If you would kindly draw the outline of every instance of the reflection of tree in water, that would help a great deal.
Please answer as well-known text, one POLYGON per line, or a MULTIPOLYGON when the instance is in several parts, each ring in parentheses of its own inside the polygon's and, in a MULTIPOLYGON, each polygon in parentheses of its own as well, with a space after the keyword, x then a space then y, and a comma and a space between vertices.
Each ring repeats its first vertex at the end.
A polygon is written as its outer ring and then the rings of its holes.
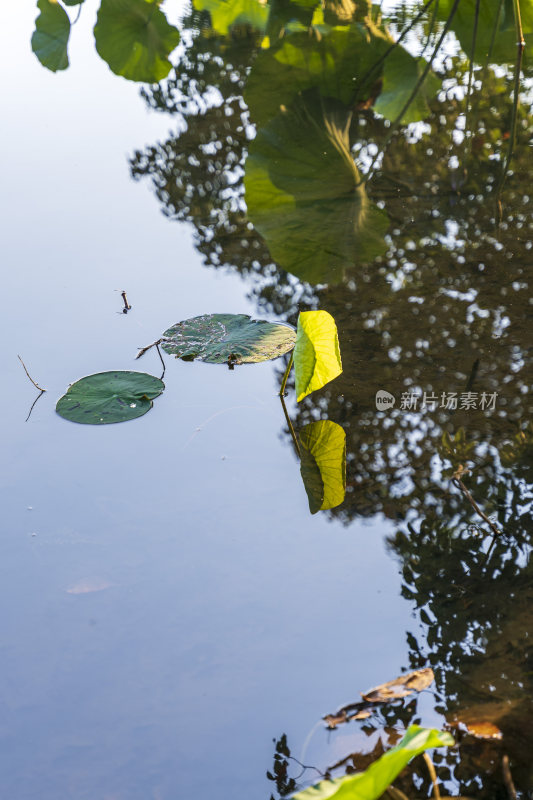
MULTIPOLYGON (((435 105, 431 134, 414 143, 398 134, 387 150, 383 171, 371 184, 371 195, 384 206, 392 224, 388 254, 350 276, 342 285, 315 289, 303 286, 273 264, 263 241, 248 223, 242 201, 242 176, 248 138, 246 112, 238 95, 255 42, 250 33, 241 31, 223 48, 219 37, 196 37, 191 58, 165 90, 150 94, 150 104, 182 113, 195 99, 194 113, 186 114, 181 135, 136 155, 132 165, 134 176, 151 175, 166 214, 195 224, 198 246, 213 266, 230 266, 251 277, 259 304, 293 321, 298 308, 321 306, 333 314, 340 330, 344 374, 321 394, 318 403, 322 415, 347 426, 350 496, 336 515, 348 521, 352 516, 380 511, 395 519, 421 503, 432 485, 430 464, 443 428, 466 427, 471 440, 501 442, 515 433, 519 420, 528 416, 528 396, 523 391, 531 383, 527 353, 524 349, 531 314, 527 265, 530 232, 526 150, 517 150, 514 176, 509 178, 503 197, 503 220, 498 227, 494 188, 501 167, 497 158, 506 134, 510 105, 503 80, 492 76, 477 109, 479 134, 472 139, 472 169, 464 174, 464 145, 455 143, 463 122, 464 105, 450 97, 435 105), (442 392, 464 392, 474 370, 473 390, 499 393, 496 414, 467 411, 408 414, 395 407, 384 426, 375 411, 374 394, 383 387, 397 396, 416 388, 441 397, 442 392), (193 79, 199 63, 205 64, 198 87, 203 100, 198 100, 193 79), (217 47, 217 60, 199 58, 210 47, 217 47), (223 103, 208 105, 214 88, 221 93, 223 103), (397 449, 409 456, 402 462, 397 449)), ((352 140, 359 149, 386 136, 387 128, 365 111, 352 124, 352 140)), ((316 413, 316 396, 299 410, 298 424, 306 424, 316 413)), ((531 119, 522 119, 530 129, 531 119)))
POLYGON ((244 165, 251 128, 242 97, 247 72, 258 44, 258 38, 247 27, 241 27, 226 38, 210 32, 208 14, 194 12, 183 21, 193 37, 193 45, 187 49, 174 74, 166 83, 142 93, 150 107, 179 116, 178 132, 167 141, 136 152, 131 164, 133 177, 150 176, 165 216, 194 224, 196 245, 208 266, 233 268, 248 276, 260 279, 262 303, 279 316, 300 297, 311 303, 311 295, 274 264, 263 240, 248 221, 243 198, 244 165))
MULTIPOLYGON (((348 493, 344 505, 327 513, 345 523, 381 512, 396 523, 398 531, 389 544, 402 561, 403 591, 419 611, 423 634, 409 637, 412 668, 428 663, 435 669, 440 706, 450 719, 494 722, 504 733, 503 743, 463 744, 460 764, 452 752, 438 768, 443 780, 452 766, 462 794, 478 798, 506 797, 501 778, 501 754, 509 753, 517 786, 527 797, 533 785, 531 711, 532 683, 533 583, 529 558, 532 534, 531 440, 509 446, 532 413, 530 250, 533 242, 527 142, 533 132, 533 120, 527 106, 520 109, 519 144, 497 208, 502 152, 508 138, 511 112, 510 79, 485 71, 483 92, 476 89, 469 118, 473 135, 464 139, 465 105, 453 87, 464 82, 467 65, 447 62, 446 89, 433 103, 425 134, 396 133, 387 147, 381 171, 368 183, 369 196, 384 209, 391 223, 387 254, 351 271, 340 285, 313 287, 300 283, 273 263, 266 244, 249 223, 243 204, 243 168, 251 132, 242 93, 258 39, 244 27, 223 38, 208 32, 206 19, 195 13, 191 21, 198 27, 174 77, 165 87, 144 92, 152 107, 181 115, 177 135, 136 155, 131 164, 134 177, 150 176, 166 215, 194 224, 197 244, 209 266, 231 266, 248 278, 259 305, 293 322, 298 309, 320 307, 332 313, 339 327, 344 374, 296 410, 297 428, 321 416, 338 423, 346 430, 348 493), (486 526, 441 470, 447 455, 441 442, 444 430, 452 435, 462 428, 475 449, 448 459, 454 469, 462 462, 471 469, 462 479, 475 499, 504 532, 491 541, 486 526), (495 411, 431 408, 409 412, 398 408, 403 393, 441 397, 444 392, 498 393, 495 411), (375 392, 386 388, 398 398, 394 411, 376 412, 375 392)), ((367 109, 356 111, 350 131, 352 147, 363 159, 368 146, 385 140, 389 127, 367 109)))

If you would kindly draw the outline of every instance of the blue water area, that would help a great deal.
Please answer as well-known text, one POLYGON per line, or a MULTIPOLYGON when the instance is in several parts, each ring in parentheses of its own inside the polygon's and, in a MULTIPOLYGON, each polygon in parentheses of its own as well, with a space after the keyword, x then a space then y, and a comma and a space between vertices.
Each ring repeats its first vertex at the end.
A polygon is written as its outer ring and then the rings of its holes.
MULTIPOLYGON (((274 738, 286 731, 297 756, 320 716, 408 666, 405 630, 412 624, 410 603, 400 597, 399 569, 384 545, 392 526, 382 515, 347 525, 322 513, 312 517, 277 395, 280 366, 275 362, 234 369, 167 359, 164 393, 146 416, 132 423, 97 427, 72 424, 55 415, 55 403, 70 383, 89 373, 134 368, 159 376, 161 367, 154 349, 137 362, 134 354, 178 320, 209 312, 258 313, 246 283, 228 271, 207 269, 193 244, 191 227, 166 220, 146 185, 131 182, 127 155, 167 132, 168 118, 147 112, 136 86, 112 75, 88 41, 94 9, 86 8, 73 32, 73 61, 67 73, 54 75, 41 67, 28 48, 35 12, 31 6, 18 9, 1 35, 4 82, 2 238, 3 264, 1 307, 2 533, 0 543, 0 754, 0 796, 14 800, 162 800, 242 797, 265 800, 272 789, 264 774, 271 765, 274 738), (36 393, 17 358, 19 353, 35 381, 47 390, 25 421, 36 393), (120 291, 125 290, 133 309, 123 315, 120 291)), ((326 759, 336 757, 335 742, 317 729, 308 747, 326 759)))

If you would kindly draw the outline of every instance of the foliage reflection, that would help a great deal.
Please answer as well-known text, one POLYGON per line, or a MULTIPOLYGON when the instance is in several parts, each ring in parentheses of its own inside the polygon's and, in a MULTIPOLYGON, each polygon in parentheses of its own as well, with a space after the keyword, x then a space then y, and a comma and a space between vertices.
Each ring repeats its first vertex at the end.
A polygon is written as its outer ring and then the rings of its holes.
MULTIPOLYGON (((342 505, 323 512, 345 523, 383 513, 396 528, 389 545, 401 565, 404 593, 417 610, 421 629, 408 635, 411 669, 431 664, 435 672, 437 707, 451 724, 498 726, 504 740, 465 739, 459 755, 451 751, 436 765, 441 781, 462 795, 489 798, 507 797, 501 757, 509 755, 516 786, 525 798, 532 789, 531 666, 531 571, 533 472, 530 252, 533 245, 528 146, 533 128, 527 81, 522 86, 520 104, 513 95, 516 34, 511 3, 478 4, 480 15, 474 27, 476 2, 463 3, 450 22, 454 2, 442 2, 419 18, 420 4, 399 3, 389 20, 365 3, 327 3, 319 10, 285 4, 254 27, 242 18, 221 33, 206 12, 193 11, 185 20, 188 45, 172 78, 164 85, 142 91, 150 107, 178 116, 177 132, 166 141, 137 152, 131 162, 133 177, 150 177, 165 214, 194 224, 197 245, 209 266, 229 266, 247 278, 260 307, 293 323, 300 310, 325 308, 338 324, 344 371, 337 381, 293 412, 297 430, 326 417, 346 432, 346 499, 342 505), (434 75, 404 108, 445 29, 446 20, 460 47, 446 44, 434 62, 434 75), (408 27, 418 61, 402 46, 384 58, 392 40, 408 27), (380 390, 396 399, 389 411, 375 405, 380 390), (372 47, 352 46, 364 30, 372 47)), ((415 706, 380 711, 382 729, 417 721, 415 706)), ((532 4, 523 3, 523 32, 533 28, 532 4)), ((420 772, 416 796, 427 797, 430 778, 420 772)), ((282 787, 295 788, 283 765, 282 787)))

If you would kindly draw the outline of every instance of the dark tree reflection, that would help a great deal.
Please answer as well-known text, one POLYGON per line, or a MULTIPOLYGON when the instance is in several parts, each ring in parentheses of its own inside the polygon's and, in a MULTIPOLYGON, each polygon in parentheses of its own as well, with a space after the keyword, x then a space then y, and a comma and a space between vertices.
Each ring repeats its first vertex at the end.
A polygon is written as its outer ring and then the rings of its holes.
MULTIPOLYGON (((533 245, 532 200, 529 173, 533 120, 526 86, 518 110, 517 141, 509 173, 503 181, 502 167, 511 134, 513 78, 509 69, 476 68, 471 101, 464 100, 470 65, 462 56, 444 58, 439 66, 442 89, 432 99, 425 123, 391 132, 391 125, 371 109, 380 86, 375 84, 349 108, 348 147, 364 173, 377 152, 384 152, 379 168, 365 186, 369 201, 387 217, 386 252, 374 259, 353 257, 339 283, 307 284, 279 267, 246 214, 243 179, 248 150, 255 133, 243 95, 262 37, 242 24, 225 37, 211 30, 208 16, 195 12, 185 19, 187 45, 171 81, 143 93, 149 106, 177 117, 177 131, 167 140, 136 153, 130 164, 134 178, 149 177, 166 216, 193 224, 197 246, 209 267, 228 267, 242 274, 261 309, 294 323, 298 311, 320 307, 334 315, 339 331, 344 373, 291 412, 296 429, 322 417, 343 426, 347 439, 347 495, 343 506, 324 513, 347 524, 357 518, 384 514, 396 527, 389 546, 401 565, 404 593, 418 612, 420 628, 408 636, 412 668, 430 664, 436 673, 437 705, 451 724, 492 723, 502 731, 504 740, 482 741, 466 736, 458 755, 452 751, 438 762, 439 777, 466 797, 506 798, 501 757, 508 753, 520 797, 532 797, 533 577, 530 557, 533 533, 532 333, 531 252, 533 245), (378 411, 374 397, 379 389, 392 393, 397 400, 392 411, 378 411), (467 407, 468 392, 476 395, 475 407, 467 407), (481 395, 494 400, 482 408, 481 395)), ((402 788, 411 797, 427 797, 431 784, 417 765, 418 779, 402 788)), ((416 708, 383 712, 382 726, 416 719, 416 708)), ((290 785, 282 750, 277 752, 284 785, 290 785)), ((319 79, 302 93, 309 105, 310 92, 321 92, 319 79)), ((396 17, 396 26, 410 19, 406 9, 396 17)))

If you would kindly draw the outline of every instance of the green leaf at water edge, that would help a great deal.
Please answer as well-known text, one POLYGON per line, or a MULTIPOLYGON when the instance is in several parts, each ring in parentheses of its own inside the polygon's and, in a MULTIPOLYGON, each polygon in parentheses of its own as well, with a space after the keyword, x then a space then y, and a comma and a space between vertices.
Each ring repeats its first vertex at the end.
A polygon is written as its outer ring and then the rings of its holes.
POLYGON ((293 328, 287 325, 260 320, 253 320, 246 314, 213 314, 199 316, 178 323, 164 332, 161 341, 161 345, 165 352, 187 360, 199 359, 210 363, 231 364, 253 363, 276 358, 292 350, 295 344, 296 334, 293 328))
POLYGON ((294 352, 294 358, 296 393, 298 402, 312 392, 318 390, 342 373, 342 366, 336 324, 333 318, 328 312, 320 310, 300 313, 298 320, 296 342, 294 352))
POLYGON ((31 40, 32 49, 42 65, 52 71, 65 70, 69 65, 67 50, 70 31, 70 20, 62 6, 55 0, 39 0, 37 4, 40 13, 36 20, 36 27, 31 40))
POLYGON ((428 729, 412 724, 398 744, 378 759, 364 772, 330 781, 322 781, 318 784, 294 795, 292 800, 378 800, 411 759, 430 748, 454 745, 454 740, 451 734, 433 729, 428 729))
POLYGON ((165 387, 161 380, 148 374, 129 371, 110 371, 87 376, 72 384, 67 391, 59 400, 56 406, 57 413, 70 421, 86 424, 100 425, 127 421, 142 416, 153 407, 152 400, 162 393, 165 387))
POLYGON ((346 435, 341 426, 329 420, 321 420, 307 425, 299 431, 301 462, 300 470, 308 498, 311 514, 338 506, 344 501, 346 485, 346 435))
POLYGON ((151 2, 144 0, 102 0, 98 13, 94 33, 97 51, 114 73, 133 81, 155 83, 166 77, 172 66, 168 57, 180 41, 179 31, 169 24, 157 1, 151 2))

